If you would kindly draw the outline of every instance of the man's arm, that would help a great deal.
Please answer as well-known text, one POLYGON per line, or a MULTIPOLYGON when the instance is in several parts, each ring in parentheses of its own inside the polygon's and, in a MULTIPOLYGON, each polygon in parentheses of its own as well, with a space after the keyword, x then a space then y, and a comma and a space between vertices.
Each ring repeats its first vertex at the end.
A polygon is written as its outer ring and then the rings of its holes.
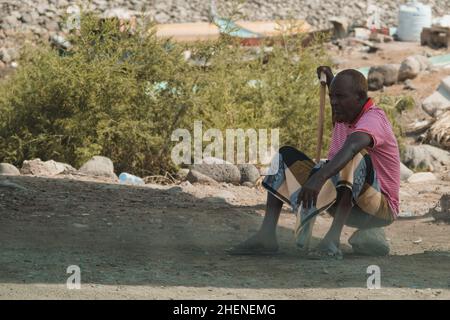
POLYGON ((373 145, 373 140, 369 134, 362 132, 355 132, 349 136, 340 151, 334 156, 332 160, 325 164, 322 168, 309 178, 302 188, 298 198, 298 202, 303 202, 303 207, 308 208, 316 204, 318 194, 326 180, 333 176, 343 169, 348 162, 352 160, 355 155, 365 148, 373 145))

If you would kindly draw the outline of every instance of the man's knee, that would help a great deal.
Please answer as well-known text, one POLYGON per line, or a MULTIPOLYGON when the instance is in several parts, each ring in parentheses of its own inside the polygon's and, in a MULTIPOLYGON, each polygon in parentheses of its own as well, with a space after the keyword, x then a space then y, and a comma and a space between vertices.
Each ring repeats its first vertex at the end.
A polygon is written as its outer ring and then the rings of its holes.
POLYGON ((351 205, 352 201, 352 191, 350 188, 343 186, 341 187, 339 187, 336 189, 337 193, 336 200, 336 204, 339 206, 345 205, 346 206, 351 205))

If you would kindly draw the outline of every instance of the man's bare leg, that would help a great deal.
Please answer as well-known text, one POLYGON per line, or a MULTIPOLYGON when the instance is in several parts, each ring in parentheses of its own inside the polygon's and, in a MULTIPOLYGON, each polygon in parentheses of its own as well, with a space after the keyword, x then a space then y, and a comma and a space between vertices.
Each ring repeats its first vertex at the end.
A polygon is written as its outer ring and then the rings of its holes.
POLYGON ((236 251, 237 252, 241 250, 248 249, 274 251, 278 251, 278 245, 276 235, 276 228, 279 218, 283 202, 277 198, 269 192, 268 193, 266 207, 266 212, 261 226, 259 231, 255 234, 234 248, 231 249, 230 252, 236 251))
POLYGON ((325 251, 332 253, 339 253, 340 238, 342 230, 350 214, 352 207, 352 191, 348 188, 344 187, 339 189, 338 189, 336 210, 332 224, 329 230, 319 245, 319 249, 325 251))

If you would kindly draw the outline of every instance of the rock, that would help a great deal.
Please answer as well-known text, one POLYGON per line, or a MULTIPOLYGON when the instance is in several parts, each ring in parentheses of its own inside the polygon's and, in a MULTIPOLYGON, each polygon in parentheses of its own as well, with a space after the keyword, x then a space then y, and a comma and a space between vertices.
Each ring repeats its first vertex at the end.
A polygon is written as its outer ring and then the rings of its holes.
POLYGON ((420 173, 415 173, 408 178, 407 181, 410 183, 420 183, 437 180, 436 176, 433 173, 429 172, 418 172, 420 173))
POLYGON ((188 188, 192 187, 192 184, 188 181, 184 181, 179 185, 183 188, 188 188))
POLYGON ((25 160, 22 165, 21 172, 23 174, 28 174, 38 176, 53 176, 58 174, 67 173, 71 173, 76 172, 76 169, 67 164, 62 163, 51 160, 43 162, 40 158, 30 160, 25 160))
POLYGON ((376 71, 371 68, 369 71, 368 80, 368 89, 374 91, 379 90, 383 88, 384 78, 383 74, 381 72, 377 71, 376 71))
POLYGON ((51 44, 57 48, 61 48, 62 49, 67 50, 71 48, 71 43, 64 37, 60 35, 55 34, 51 36, 50 39, 51 44))
POLYGON ((414 86, 414 85, 410 79, 407 79, 404 83, 404 85, 403 89, 406 90, 415 90, 413 91, 417 90, 416 86, 414 86))
POLYGON ((228 164, 208 164, 202 163, 204 164, 194 164, 191 169, 203 174, 213 179, 218 182, 224 182, 236 184, 239 184, 241 179, 240 171, 237 166, 228 164))
POLYGON ((38 13, 41 15, 44 15, 46 12, 48 8, 48 5, 42 2, 40 2, 37 6, 36 8, 38 13))
POLYGON ((254 165, 250 164, 241 164, 237 166, 239 168, 241 177, 240 183, 242 184, 246 182, 251 182, 249 183, 255 184, 258 179, 259 179, 260 175, 259 171, 254 165))
POLYGON ((190 170, 188 169, 180 169, 177 173, 178 177, 182 180, 186 180, 187 176, 188 175, 190 170))
POLYGON ((402 62, 400 68, 398 78, 399 81, 403 81, 407 79, 412 79, 416 77, 420 72, 420 62, 415 59, 411 57, 408 57, 407 59, 402 62))
POLYGON ((444 93, 450 93, 450 76, 446 76, 448 77, 443 78, 440 83, 440 87, 446 92, 444 93))
POLYGON ((211 178, 195 170, 190 170, 186 178, 188 182, 192 183, 196 183, 212 185, 218 185, 218 182, 211 178))
POLYGON ((398 76, 398 80, 403 81, 407 79, 412 79, 416 77, 421 71, 424 71, 430 68, 430 64, 427 58, 423 56, 418 55, 414 55, 407 58, 401 63, 398 76))
POLYGON ((0 51, 0 60, 4 62, 6 64, 8 64, 12 62, 12 58, 8 52, 9 51, 5 48, 1 48, 0 51))
POLYGON ((47 30, 55 32, 60 30, 60 27, 58 22, 52 19, 53 20, 48 20, 45 22, 45 26, 47 30))
POLYGON ((428 97, 422 102, 422 107, 425 112, 431 116, 434 117, 446 111, 446 110, 450 109, 450 100, 439 90, 438 90, 428 97))
POLYGON ((8 175, 15 176, 20 175, 20 171, 13 165, 6 163, 0 163, 0 175, 8 175))
POLYGON ((354 252, 358 254, 374 256, 384 256, 389 254, 390 248, 385 236, 384 228, 371 228, 369 229, 361 229, 356 231, 349 239, 349 243, 352 247, 354 252))
POLYGON ((431 95, 425 99, 422 103, 422 107, 425 112, 434 117, 438 116, 440 114, 444 113, 445 111, 450 109, 450 76, 443 79, 440 84, 437 90, 431 95))
POLYGON ((413 55, 412 57, 418 61, 420 66, 420 71, 424 71, 433 69, 432 68, 432 64, 431 63, 426 56, 420 55, 413 55))
POLYGON ((433 171, 440 170, 441 168, 450 164, 450 154, 449 152, 430 145, 422 144, 424 145, 410 145, 406 146, 405 151, 403 155, 403 163, 410 168, 416 168, 428 170, 433 171))
POLYGON ((15 16, 12 15, 2 18, 2 28, 6 30, 7 29, 12 29, 16 27, 20 24, 20 21, 15 16))
POLYGON ((248 182, 248 181, 241 184, 246 187, 253 188, 254 187, 254 183, 248 182))
POLYGON ((168 15, 164 12, 160 12, 156 14, 154 18, 155 18, 155 20, 159 23, 168 23, 166 22, 170 21, 170 16, 168 15))
POLYGON ((400 66, 401 65, 395 64, 388 64, 384 65, 369 68, 368 81, 368 85, 370 90, 378 90, 385 86, 389 86, 394 84, 397 82, 400 66))
POLYGON ((333 24, 333 36, 335 39, 339 39, 344 38, 347 36, 348 32, 349 22, 347 18, 345 17, 338 17, 334 16, 336 17, 332 17, 328 20, 333 24))
POLYGON ((400 163, 400 175, 401 181, 405 181, 411 176, 415 173, 414 172, 402 163, 400 163))
POLYGON ((84 164, 82 166, 79 170, 80 172, 88 175, 93 176, 105 177, 110 178, 116 181, 119 179, 114 172, 114 167, 113 163, 109 158, 102 156, 94 156, 84 164))
POLYGON ((35 11, 28 11, 30 12, 26 12, 22 15, 21 20, 23 23, 30 24, 35 24, 39 17, 39 14, 35 11))

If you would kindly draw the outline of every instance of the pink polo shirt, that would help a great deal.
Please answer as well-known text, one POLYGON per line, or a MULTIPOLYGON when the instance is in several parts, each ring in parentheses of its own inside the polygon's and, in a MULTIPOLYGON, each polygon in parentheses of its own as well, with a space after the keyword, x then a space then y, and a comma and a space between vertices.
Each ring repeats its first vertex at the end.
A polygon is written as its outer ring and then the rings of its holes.
POLYGON ((373 104, 372 100, 369 99, 355 122, 351 124, 336 122, 333 131, 328 157, 331 160, 342 147, 350 134, 354 132, 364 132, 368 134, 372 137, 374 144, 372 148, 366 148, 371 158, 381 190, 395 215, 397 217, 399 210, 400 169, 400 158, 398 145, 390 123, 383 110, 373 104))

